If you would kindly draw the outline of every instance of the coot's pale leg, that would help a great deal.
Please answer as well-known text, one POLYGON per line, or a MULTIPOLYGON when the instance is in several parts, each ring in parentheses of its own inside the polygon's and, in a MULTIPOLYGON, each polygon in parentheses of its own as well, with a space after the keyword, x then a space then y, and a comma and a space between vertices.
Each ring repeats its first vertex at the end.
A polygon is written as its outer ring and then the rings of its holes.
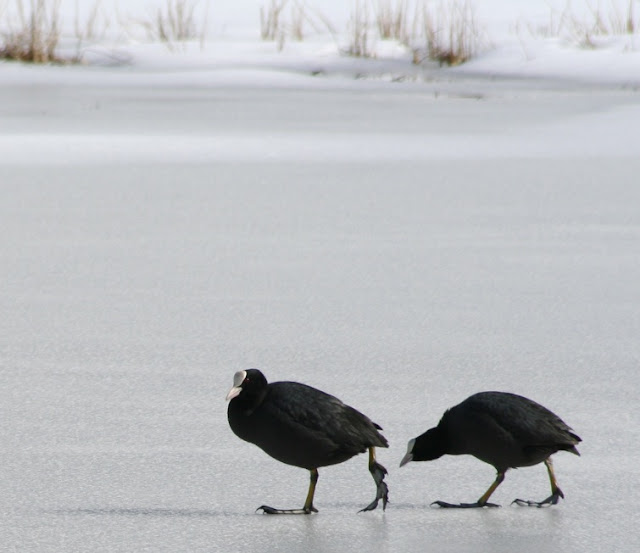
POLYGON ((312 469, 310 472, 310 483, 308 492, 303 509, 277 509, 264 505, 260 506, 257 510, 261 510, 266 514, 310 514, 313 512, 318 512, 316 508, 313 505, 313 500, 315 492, 315 488, 318 480, 319 474, 317 469, 312 469))
POLYGON ((318 480, 319 474, 317 469, 312 469, 310 472, 310 483, 308 492, 306 500, 303 508, 306 513, 317 512, 317 510, 313 506, 313 500, 315 492, 316 485, 318 480))
POLYGON ((514 500, 512 503, 522 506, 526 506, 543 507, 549 505, 553 505, 557 504, 560 498, 564 498, 564 495, 562 491, 559 487, 554 472, 551 458, 547 458, 544 462, 545 466, 546 466, 550 481, 552 494, 544 500, 539 502, 519 499, 514 500))
POLYGON ((505 476, 505 471, 498 471, 496 478, 492 484, 476 503, 470 503, 452 504, 441 501, 435 501, 430 505, 437 505, 444 508, 470 508, 493 507, 499 507, 499 505, 491 503, 488 503, 488 499, 503 481, 505 476))

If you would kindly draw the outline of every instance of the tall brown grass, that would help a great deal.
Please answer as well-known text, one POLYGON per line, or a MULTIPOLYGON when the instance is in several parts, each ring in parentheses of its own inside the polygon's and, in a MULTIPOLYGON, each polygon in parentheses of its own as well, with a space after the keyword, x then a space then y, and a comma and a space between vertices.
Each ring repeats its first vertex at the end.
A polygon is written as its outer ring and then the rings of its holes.
POLYGON ((198 0, 165 0, 164 6, 158 8, 153 15, 147 18, 137 18, 134 22, 144 29, 148 40, 161 42, 165 44, 170 51, 180 49, 185 42, 198 39, 202 48, 204 44, 206 35, 209 6, 209 0, 205 1, 203 21, 199 23, 196 17, 196 11, 199 6, 198 0))
POLYGON ((60 0, 30 0, 26 6, 23 0, 15 0, 16 20, 6 18, 6 28, 1 32, 0 53, 0 58, 38 63, 60 62, 66 61, 57 56, 56 51, 60 38, 60 0))
MULTIPOLYGON (((529 25, 525 27, 531 35, 549 38, 562 38, 566 40, 588 48, 596 48, 601 41, 599 39, 614 36, 634 35, 640 32, 640 18, 636 13, 636 0, 609 0, 605 3, 599 1, 595 3, 585 0, 586 9, 584 13, 576 14, 569 0, 562 10, 551 9, 547 24, 535 26, 529 25)), ((523 26, 519 25, 518 30, 523 26)))
POLYGON ((478 53, 483 46, 483 35, 477 22, 473 5, 470 0, 441 0, 437 4, 423 0, 355 0, 350 21, 349 45, 345 51, 350 55, 364 57, 375 57, 375 43, 380 40, 395 40, 407 47, 412 53, 414 63, 418 64, 426 60, 436 61, 441 64, 456 65, 463 63, 478 53))
POLYGON ((481 35, 480 28, 477 22, 474 8, 469 0, 443 0, 435 7, 423 4, 422 9, 422 35, 424 42, 423 47, 424 57, 437 62, 441 65, 458 65, 467 61, 473 57, 481 47, 481 35))

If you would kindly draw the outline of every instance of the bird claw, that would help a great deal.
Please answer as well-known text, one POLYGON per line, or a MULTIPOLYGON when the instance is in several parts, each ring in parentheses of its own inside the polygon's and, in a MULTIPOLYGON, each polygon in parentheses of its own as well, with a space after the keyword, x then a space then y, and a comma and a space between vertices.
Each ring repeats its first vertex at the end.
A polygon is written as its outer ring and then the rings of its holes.
POLYGON ((377 485, 382 484, 385 476, 389 473, 386 468, 376 461, 370 465, 369 469, 377 485))
POLYGON ((363 512, 375 510, 377 507, 380 499, 382 499, 383 505, 383 511, 385 510, 388 503, 388 487, 386 483, 381 481, 377 487, 377 491, 376 498, 367 506, 359 511, 357 512, 363 512))
POLYGON ((389 473, 386 468, 377 462, 375 462, 370 465, 369 469, 376 484, 377 490, 375 499, 367 506, 359 511, 360 512, 370 511, 376 509, 380 500, 383 502, 383 511, 385 510, 388 503, 388 487, 384 480, 385 475, 389 473))
POLYGON ((561 497, 564 498, 564 495, 560 489, 558 491, 545 499, 539 502, 535 501, 516 499, 511 503, 513 505, 514 503, 519 506, 525 506, 541 508, 546 507, 553 505, 556 505, 561 497))
POLYGON ((270 506, 262 505, 256 509, 256 513, 261 510, 265 514, 273 515, 282 514, 288 514, 292 515, 305 514, 317 513, 318 512, 316 508, 312 506, 307 508, 307 507, 300 509, 276 509, 270 506))
POLYGON ((478 502, 474 503, 467 503, 453 504, 438 500, 431 503, 430 506, 436 505, 442 508, 484 508, 482 507, 499 508, 500 505, 492 503, 484 503, 482 504, 478 502))

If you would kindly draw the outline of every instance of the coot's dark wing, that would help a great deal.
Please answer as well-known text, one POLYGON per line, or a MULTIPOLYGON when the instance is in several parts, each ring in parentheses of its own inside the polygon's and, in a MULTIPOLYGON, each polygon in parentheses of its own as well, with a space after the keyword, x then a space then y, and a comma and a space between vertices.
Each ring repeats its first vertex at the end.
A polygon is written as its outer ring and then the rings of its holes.
POLYGON ((294 382, 277 382, 270 384, 268 396, 261 406, 284 425, 292 426, 300 433, 326 443, 328 447, 354 455, 374 446, 387 447, 387 440, 377 431, 379 427, 363 414, 331 395, 306 385, 294 382))
POLYGON ((549 454, 560 449, 567 450, 577 454, 575 447, 581 440, 564 421, 548 409, 541 405, 529 399, 519 395, 501 392, 482 392, 472 396, 463 402, 468 410, 482 416, 489 416, 502 429, 506 432, 525 449, 533 449, 548 450, 549 454))

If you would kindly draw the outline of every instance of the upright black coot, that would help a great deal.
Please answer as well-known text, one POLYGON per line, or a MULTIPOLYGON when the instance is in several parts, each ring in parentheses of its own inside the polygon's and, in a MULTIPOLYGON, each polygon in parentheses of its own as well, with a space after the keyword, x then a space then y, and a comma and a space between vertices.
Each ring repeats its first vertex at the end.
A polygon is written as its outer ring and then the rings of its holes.
POLYGON ((375 459, 375 447, 388 447, 388 441, 377 431, 382 429, 364 415, 336 398, 312 387, 297 382, 279 382, 269 383, 257 368, 235 373, 232 388, 228 394, 228 419, 231 429, 237 436, 262 448, 267 454, 284 463, 308 469, 310 473, 310 483, 306 500, 302 509, 277 509, 264 505, 258 508, 268 514, 309 514, 318 510, 312 505, 318 476, 318 468, 343 462, 358 454, 369 450, 369 468, 377 487, 376 498, 361 511, 374 510, 381 498, 385 509, 388 499, 388 489, 383 477, 388 471, 375 459))
POLYGON ((545 505, 556 504, 563 493, 557 484, 550 456, 561 449, 579 455, 575 445, 582 440, 555 414, 536 402, 515 394, 500 392, 481 392, 471 396, 461 403, 447 410, 436 427, 409 441, 407 453, 400 463, 400 467, 411 461, 427 461, 436 459, 446 454, 454 455, 469 454, 495 467, 497 474, 495 481, 476 503, 451 504, 439 500, 433 503, 442 507, 496 507, 487 500, 504 479, 506 471, 510 468, 530 466, 544 462, 548 471, 551 487, 551 495, 540 502, 515 499, 516 504, 541 507, 545 505))

